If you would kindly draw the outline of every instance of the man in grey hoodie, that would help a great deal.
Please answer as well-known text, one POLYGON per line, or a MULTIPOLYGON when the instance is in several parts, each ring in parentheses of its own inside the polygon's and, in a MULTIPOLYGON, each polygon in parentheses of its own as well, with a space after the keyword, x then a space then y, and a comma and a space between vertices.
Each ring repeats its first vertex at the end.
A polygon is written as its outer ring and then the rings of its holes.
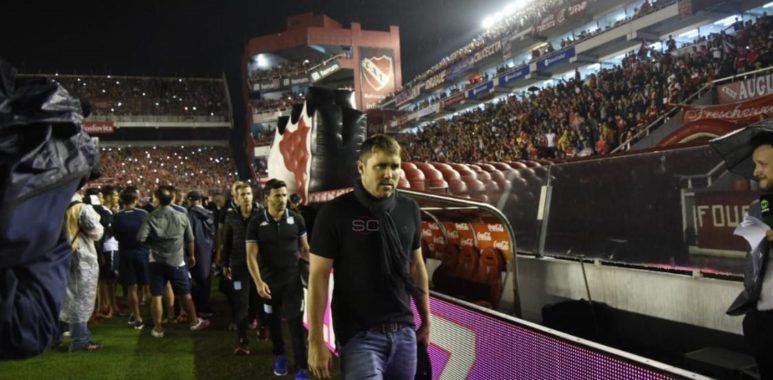
POLYGON ((145 220, 139 230, 137 239, 150 247, 151 251, 149 269, 152 300, 151 312, 153 317, 154 327, 151 333, 153 337, 161 338, 165 335, 162 326, 162 298, 167 280, 171 283, 175 295, 181 299, 183 307, 190 318, 190 329, 194 331, 203 329, 209 326, 209 321, 198 318, 190 292, 191 288, 185 258, 185 245, 188 244, 189 260, 191 267, 195 267, 196 263, 194 252, 194 238, 191 225, 187 216, 175 210, 170 206, 174 197, 173 187, 168 186, 161 186, 154 192, 160 207, 152 212, 145 220))

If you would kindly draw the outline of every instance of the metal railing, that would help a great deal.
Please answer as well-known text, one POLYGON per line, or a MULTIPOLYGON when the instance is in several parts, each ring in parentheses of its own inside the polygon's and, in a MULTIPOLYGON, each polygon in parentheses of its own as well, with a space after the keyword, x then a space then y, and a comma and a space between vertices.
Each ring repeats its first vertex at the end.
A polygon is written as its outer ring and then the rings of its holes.
MULTIPOLYGON (((750 76, 755 77, 760 74, 769 72, 773 70, 773 66, 765 68, 733 75, 718 79, 708 83, 703 86, 697 91, 680 102, 682 105, 688 103, 704 95, 709 90, 716 86, 741 79, 745 79, 750 76)), ((630 150, 631 146, 645 137, 651 134, 653 130, 665 123, 673 116, 682 110, 682 107, 675 107, 648 125, 641 131, 611 151, 613 153, 630 150)))

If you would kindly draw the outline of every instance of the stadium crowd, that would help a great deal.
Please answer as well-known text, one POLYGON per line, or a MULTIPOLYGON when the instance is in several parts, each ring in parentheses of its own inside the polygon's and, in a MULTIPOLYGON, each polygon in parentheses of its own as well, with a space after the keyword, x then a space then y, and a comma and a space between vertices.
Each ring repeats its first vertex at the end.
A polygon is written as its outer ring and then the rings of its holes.
POLYGON ((273 112, 278 111, 284 111, 290 109, 295 104, 302 104, 305 100, 305 95, 301 93, 284 92, 279 98, 272 98, 254 99, 249 102, 252 107, 253 113, 273 112))
POLYGON ((692 46, 687 54, 675 55, 670 48, 664 52, 656 51, 643 44, 638 52, 632 52, 623 59, 621 65, 610 69, 603 69, 584 78, 577 71, 572 79, 523 95, 512 95, 501 102, 426 126, 413 139, 414 143, 407 145, 408 157, 414 161, 435 161, 468 162, 582 156, 607 153, 623 142, 630 140, 634 135, 713 79, 768 66, 773 62, 773 44, 771 38, 771 17, 766 15, 756 21, 736 24, 734 34, 720 33, 701 44, 692 46))
POLYGON ((91 104, 91 110, 94 115, 164 115, 187 116, 214 116, 229 117, 225 83, 220 79, 130 77, 57 75, 55 79, 66 89, 76 97, 88 99, 91 104))
MULTIPOLYGON (((514 35, 533 26, 544 17, 574 3, 569 0, 548 0, 544 1, 527 3, 524 8, 501 20, 494 26, 488 29, 481 35, 475 38, 468 44, 450 54, 426 71, 409 81, 403 88, 410 88, 421 83, 446 68, 456 63, 493 42, 506 36, 514 35)), ((601 32, 618 26, 622 24, 651 13, 674 2, 665 0, 648 0, 643 2, 641 8, 635 10, 634 14, 605 27, 586 31, 573 38, 565 39, 561 44, 561 48, 569 47, 583 40, 601 32)), ((536 59, 539 55, 552 51, 553 45, 549 44, 542 51, 534 51, 531 59, 536 59)))
POLYGON ((258 69, 254 70, 249 73, 251 83, 258 83, 275 79, 290 78, 295 78, 304 76, 308 76, 310 70, 336 57, 342 56, 347 57, 349 56, 343 53, 338 53, 319 59, 312 61, 308 60, 298 61, 289 61, 285 64, 268 69, 258 69))
POLYGON ((235 180, 235 169, 229 150, 224 147, 139 147, 101 148, 101 162, 104 182, 132 185, 139 189, 142 194, 149 194, 161 183, 172 183, 179 188, 187 190, 199 190, 209 191, 215 189, 222 189, 235 180))

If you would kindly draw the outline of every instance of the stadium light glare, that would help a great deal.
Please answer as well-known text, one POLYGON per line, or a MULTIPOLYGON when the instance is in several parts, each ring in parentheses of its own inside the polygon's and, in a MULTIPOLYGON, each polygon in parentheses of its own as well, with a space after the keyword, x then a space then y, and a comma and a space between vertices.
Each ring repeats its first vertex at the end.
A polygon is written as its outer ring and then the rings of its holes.
POLYGON ((722 25, 726 27, 732 25, 735 21, 736 18, 741 19, 741 15, 735 14, 730 16, 729 16, 716 21, 712 24, 717 25, 722 25))
POLYGON ((699 35, 699 33, 697 29, 693 29, 686 32, 680 34, 677 36, 684 38, 691 38, 695 37, 699 35))
POLYGON ((773 2, 770 2, 766 4, 762 7, 765 8, 769 8, 773 7, 773 2))

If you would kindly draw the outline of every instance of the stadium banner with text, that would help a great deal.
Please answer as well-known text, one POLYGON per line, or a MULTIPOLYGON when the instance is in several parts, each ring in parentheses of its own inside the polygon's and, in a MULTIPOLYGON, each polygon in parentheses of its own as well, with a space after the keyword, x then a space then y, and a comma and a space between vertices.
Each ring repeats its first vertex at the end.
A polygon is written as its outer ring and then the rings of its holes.
POLYGON ((494 87, 494 83, 491 79, 490 81, 476 87, 471 90, 469 90, 467 94, 467 98, 471 99, 475 99, 489 94, 494 87))
POLYGON ((687 123, 704 120, 721 120, 738 124, 746 124, 768 118, 773 116, 773 94, 768 94, 751 100, 727 104, 708 106, 698 106, 684 105, 683 123, 687 123))
POLYGON ((395 97, 395 102, 398 107, 409 102, 414 99, 420 95, 421 87, 420 83, 409 89, 399 92, 395 97))
POLYGON ((576 55, 575 48, 576 47, 572 46, 559 51, 557 51, 549 54, 544 58, 536 62, 536 69, 539 71, 547 69, 549 67, 559 64, 567 62, 576 55))
POLYGON ((259 86, 261 91, 266 90, 275 90, 280 88, 280 80, 278 79, 274 79, 267 81, 258 83, 259 86))
POLYGON ((766 74, 743 80, 738 81, 731 83, 718 86, 717 92, 720 104, 733 103, 753 99, 762 96, 773 93, 773 71, 766 74))
POLYGON ((748 246, 743 238, 733 235, 735 228, 742 222, 751 202, 759 198, 759 194, 755 192, 739 192, 695 192, 695 205, 693 211, 693 224, 696 228, 696 238, 698 247, 706 249, 746 251, 748 246))
POLYGON ((502 44, 500 40, 496 40, 493 44, 489 44, 475 53, 472 57, 474 63, 477 63, 499 52, 502 48, 502 44))
POLYGON ((539 34, 562 25, 568 22, 581 17, 585 12, 588 6, 588 0, 584 0, 560 9, 556 12, 548 15, 539 20, 533 27, 533 34, 539 34))
POLYGON ((498 78, 498 86, 501 87, 507 86, 514 83, 529 74, 530 70, 529 65, 525 65, 510 72, 503 75, 498 78))
POLYGON ((453 94, 443 100, 443 107, 446 107, 454 105, 462 102, 465 98, 465 92, 461 91, 458 92, 453 94))
POLYGON ((86 132, 91 135, 98 135, 111 134, 115 132, 115 126, 113 121, 84 121, 82 122, 82 126, 85 131, 86 132))
POLYGON ((337 60, 333 60, 335 61, 330 62, 316 70, 311 72, 310 76, 311 82, 316 82, 330 75, 339 70, 341 66, 337 60))
POLYGON ((396 87, 394 53, 392 49, 381 48, 359 47, 360 67, 360 86, 362 94, 364 109, 370 109, 378 105, 388 95, 394 92, 396 87))
POLYGON ((423 108, 415 113, 417 118, 420 118, 428 116, 439 112, 441 103, 440 102, 436 102, 424 108, 423 108))
POLYGON ((473 68, 475 62, 473 57, 467 57, 449 67, 446 72, 446 80, 452 80, 458 77, 465 72, 473 68))
POLYGON ((288 86, 295 85, 308 84, 309 82, 309 78, 307 77, 301 77, 299 78, 284 78, 283 81, 283 86, 287 87, 288 86))
POLYGON ((430 91, 434 89, 440 85, 445 82, 446 70, 442 70, 442 71, 436 74, 429 78, 424 82, 423 87, 425 90, 430 91))

